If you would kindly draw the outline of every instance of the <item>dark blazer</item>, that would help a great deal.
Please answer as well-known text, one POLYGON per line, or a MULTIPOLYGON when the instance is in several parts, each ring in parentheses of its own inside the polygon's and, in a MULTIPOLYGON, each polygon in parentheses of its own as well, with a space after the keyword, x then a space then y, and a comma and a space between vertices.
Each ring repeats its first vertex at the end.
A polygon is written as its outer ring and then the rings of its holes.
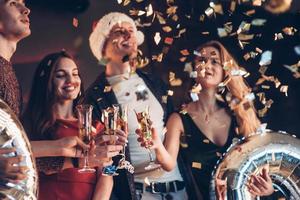
MULTIPOLYGON (((93 113, 93 120, 101 120, 101 110, 111 106, 118 103, 118 102, 114 93, 113 90, 108 92, 104 92, 105 86, 110 86, 106 78, 105 72, 103 72, 96 80, 87 90, 85 94, 82 102, 90 104, 94 106, 93 113)), ((167 87, 162 80, 154 76, 144 72, 140 70, 136 70, 137 75, 142 78, 147 86, 160 103, 164 111, 164 121, 166 124, 167 118, 173 110, 173 106, 169 97, 167 98, 167 102, 163 102, 163 96, 167 96, 167 87)), ((135 193, 134 179, 133 175, 128 172, 124 170, 120 170, 119 176, 114 176, 114 186, 112 195, 111 199, 130 200, 130 199, 134 200, 137 199, 135 193)), ((125 155, 126 155, 126 159, 130 161, 129 148, 127 144, 125 155)))

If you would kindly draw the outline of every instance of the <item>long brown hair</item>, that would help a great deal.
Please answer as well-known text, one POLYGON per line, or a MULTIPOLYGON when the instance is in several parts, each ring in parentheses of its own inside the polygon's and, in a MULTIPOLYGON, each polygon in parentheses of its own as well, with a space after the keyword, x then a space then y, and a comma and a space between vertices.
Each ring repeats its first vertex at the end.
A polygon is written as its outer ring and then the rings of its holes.
POLYGON ((232 96, 230 103, 229 101, 229 106, 233 111, 236 117, 238 125, 238 131, 240 135, 247 136, 250 134, 255 132, 260 125, 260 121, 257 116, 256 111, 252 102, 250 101, 245 101, 245 96, 251 92, 251 88, 248 85, 245 80, 242 76, 231 76, 232 70, 240 70, 241 68, 233 57, 221 43, 217 41, 210 41, 205 43, 197 48, 197 52, 206 47, 211 47, 215 48, 219 51, 221 58, 221 62, 224 67, 225 64, 228 69, 224 71, 224 78, 228 80, 226 87, 228 91, 232 96))
MULTIPOLYGON (((28 104, 22 117, 25 129, 31 140, 36 140, 51 139, 51 133, 55 130, 56 114, 55 116, 54 106, 57 100, 56 90, 53 85, 53 79, 55 68, 57 64, 61 58, 68 58, 74 60, 72 56, 65 51, 61 51, 46 55, 39 64, 35 72, 32 84, 31 92, 28 104)), ((73 103, 73 109, 74 109, 80 97, 83 92, 83 86, 81 81, 81 91, 78 96, 73 103)))

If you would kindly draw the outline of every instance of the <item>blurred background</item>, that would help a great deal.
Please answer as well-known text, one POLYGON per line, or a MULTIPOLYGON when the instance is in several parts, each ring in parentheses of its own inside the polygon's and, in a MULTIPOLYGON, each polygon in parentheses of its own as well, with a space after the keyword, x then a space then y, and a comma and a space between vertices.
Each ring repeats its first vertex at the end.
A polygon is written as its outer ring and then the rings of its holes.
POLYGON ((19 43, 18 49, 12 60, 22 89, 25 105, 30 91, 33 73, 39 61, 48 53, 65 49, 75 57, 80 69, 86 89, 105 68, 99 64, 90 51, 88 39, 94 23, 105 14, 114 11, 120 11, 129 14, 134 18, 145 35, 145 41, 141 48, 144 60, 148 60, 148 64, 143 69, 159 76, 174 90, 173 99, 177 108, 184 102, 183 96, 187 95, 191 87, 189 73, 194 50, 203 42, 213 39, 221 41, 230 51, 237 60, 251 75, 246 78, 256 95, 256 107, 262 121, 268 124, 268 128, 275 130, 282 130, 300 136, 300 86, 299 82, 300 54, 300 0, 269 0, 263 1, 238 0, 234 1, 226 0, 219 1, 195 0, 42 0, 27 0, 26 4, 31 10, 30 18, 32 34, 19 43), (278 11, 276 7, 279 3, 291 5, 278 11), (270 78, 259 85, 257 80, 262 80, 262 74, 270 78))

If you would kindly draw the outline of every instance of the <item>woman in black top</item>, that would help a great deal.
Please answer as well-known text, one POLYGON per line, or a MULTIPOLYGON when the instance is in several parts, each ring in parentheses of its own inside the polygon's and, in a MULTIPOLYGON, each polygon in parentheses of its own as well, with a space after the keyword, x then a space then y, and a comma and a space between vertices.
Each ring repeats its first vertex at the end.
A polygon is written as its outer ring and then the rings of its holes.
MULTIPOLYGON (((247 85, 240 73, 241 69, 233 58, 227 51, 222 44, 216 41, 212 41, 200 46, 197 50, 197 55, 195 58, 195 71, 197 71, 196 88, 203 88, 196 96, 198 98, 186 105, 180 113, 173 113, 170 117, 167 124, 167 131, 164 144, 162 144, 154 129, 153 131, 153 147, 156 152, 158 162, 162 165, 162 168, 169 171, 174 169, 179 150, 181 150, 186 170, 189 172, 192 184, 186 188, 189 189, 195 188, 190 194, 190 199, 200 199, 199 190, 204 199, 209 199, 209 184, 211 177, 211 173, 217 161, 230 145, 234 136, 246 136, 255 132, 260 125, 260 122, 256 115, 255 110, 251 101, 251 90, 247 85), (228 105, 220 102, 217 98, 218 90, 220 86, 227 87, 227 93, 226 98, 228 105), (233 114, 229 111, 232 110, 233 114)), ((273 193, 272 182, 265 168, 260 176, 252 175, 248 189, 254 195, 264 196, 273 193)), ((220 200, 225 196, 226 188, 224 180, 219 180, 217 189, 220 200)))

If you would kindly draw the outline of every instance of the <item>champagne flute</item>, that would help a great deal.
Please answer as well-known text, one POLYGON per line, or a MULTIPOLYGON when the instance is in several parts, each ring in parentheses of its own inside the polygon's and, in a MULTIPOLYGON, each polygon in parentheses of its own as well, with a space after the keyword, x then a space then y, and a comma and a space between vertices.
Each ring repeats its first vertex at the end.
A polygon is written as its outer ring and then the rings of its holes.
MULTIPOLYGON (((76 108, 78 115, 78 122, 79 132, 79 136, 86 144, 90 144, 92 141, 92 136, 91 132, 92 126, 92 111, 93 107, 92 105, 84 104, 82 105, 77 105, 76 108)), ((82 169, 79 169, 79 172, 82 173, 94 173, 96 170, 93 168, 89 166, 89 159, 88 161, 89 155, 89 150, 87 149, 85 150, 84 151, 84 165, 82 169)))
MULTIPOLYGON (((118 117, 117 128, 120 130, 124 131, 128 137, 128 107, 127 105, 117 104, 113 104, 113 107, 118 107, 118 117)), ((125 150, 126 146, 126 144, 124 144, 122 149, 119 155, 121 156, 119 161, 118 164, 118 169, 125 169, 129 171, 129 172, 133 174, 134 172, 134 168, 130 162, 126 160, 125 150)))
MULTIPOLYGON (((109 107, 105 109, 102 110, 102 120, 104 124, 105 128, 104 134, 109 135, 115 135, 116 129, 117 129, 118 117, 119 108, 115 106, 111 107, 109 107)), ((116 166, 112 164, 112 165, 104 167, 102 171, 102 174, 106 176, 114 176, 118 175, 117 170, 117 166, 116 166)), ((108 142, 111 145, 115 144, 115 142, 116 141, 112 140, 108 142)))
MULTIPOLYGON (((124 131, 127 135, 128 133, 128 106, 126 105, 117 104, 113 104, 113 107, 117 107, 118 108, 118 112, 117 127, 118 129, 124 131)), ((125 156, 125 149, 126 145, 124 145, 122 151, 120 153, 124 158, 125 156)))
POLYGON ((139 127, 141 132, 141 136, 145 142, 146 145, 145 146, 148 152, 148 153, 150 160, 149 164, 143 169, 147 170, 152 170, 160 167, 160 164, 155 163, 154 157, 153 157, 151 149, 150 149, 152 145, 151 146, 152 140, 152 134, 151 129, 152 123, 150 119, 149 110, 149 106, 147 106, 145 111, 137 113, 136 111, 135 111, 138 123, 139 123, 139 127))

